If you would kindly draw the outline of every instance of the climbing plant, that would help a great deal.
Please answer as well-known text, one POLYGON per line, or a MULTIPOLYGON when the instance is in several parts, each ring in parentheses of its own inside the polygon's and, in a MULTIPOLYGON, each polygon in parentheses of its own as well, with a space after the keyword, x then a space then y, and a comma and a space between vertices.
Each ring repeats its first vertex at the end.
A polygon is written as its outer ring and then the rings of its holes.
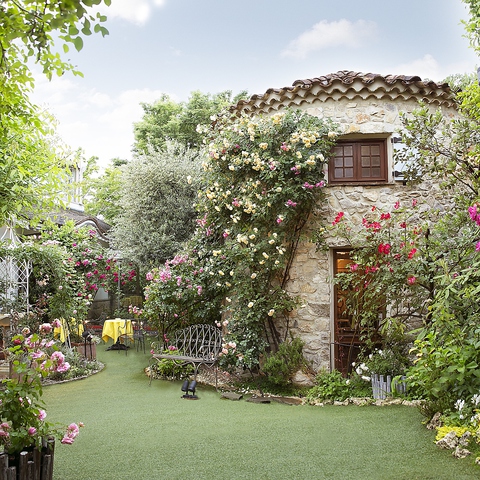
POLYGON ((325 184, 325 165, 336 137, 336 127, 332 122, 314 117, 303 112, 289 110, 269 116, 231 118, 227 116, 215 118, 213 126, 199 128, 205 137, 208 152, 203 162, 205 187, 199 192, 196 207, 199 216, 196 233, 186 249, 189 261, 190 283, 184 283, 184 277, 176 274, 179 266, 169 262, 162 268, 149 272, 148 279, 146 310, 151 316, 158 315, 162 308, 180 317, 194 296, 196 303, 196 316, 204 308, 210 308, 214 300, 221 305, 213 319, 224 324, 226 342, 223 354, 224 365, 242 365, 249 368, 256 367, 260 355, 269 345, 276 348, 282 339, 274 321, 278 316, 288 318, 288 314, 298 303, 298 299, 285 290, 291 263, 305 226, 317 203, 322 197, 325 184), (208 292, 209 300, 202 303, 199 298, 208 292))

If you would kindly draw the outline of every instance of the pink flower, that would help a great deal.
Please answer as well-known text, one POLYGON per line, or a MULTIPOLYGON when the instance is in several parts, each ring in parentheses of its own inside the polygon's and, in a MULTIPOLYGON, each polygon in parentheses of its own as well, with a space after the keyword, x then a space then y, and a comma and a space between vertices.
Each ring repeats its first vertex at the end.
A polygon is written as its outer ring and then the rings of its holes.
POLYGON ((412 199, 412 205, 414 208, 417 204, 417 199, 412 199))
POLYGON ((56 367, 55 371, 61 373, 63 373, 69 370, 70 369, 70 365, 68 362, 64 362, 56 367))
POLYGON ((478 242, 477 243, 475 249, 476 251, 480 251, 480 241, 478 242))
POLYGON ((28 430, 28 435, 32 436, 36 434, 37 430, 35 427, 30 427, 28 430))
POLYGON ((62 438, 61 443, 64 444, 69 444, 69 445, 73 444, 74 440, 74 438, 72 438, 67 435, 66 435, 62 438))
POLYGON ((412 277, 408 277, 407 282, 411 285, 413 285, 416 281, 416 277, 414 276, 410 276, 412 277))
POLYGON ((417 251, 417 249, 413 248, 412 248, 409 253, 408 256, 409 260, 410 258, 411 260, 417 251))
POLYGON ((47 415, 45 411, 46 410, 40 409, 38 415, 38 419, 42 421, 46 418, 47 415))
POLYGON ((293 207, 293 208, 297 206, 297 203, 292 201, 290 198, 289 201, 288 199, 285 205, 288 206, 293 207))
POLYGON ((39 330, 41 334, 47 334, 51 332, 52 330, 52 325, 48 323, 43 323, 45 324, 40 325, 39 330))
POLYGON ((395 201, 394 208, 397 209, 400 207, 400 203, 398 200, 396 203, 395 201))
POLYGON ((391 245, 387 243, 388 244, 380 244, 378 247, 378 252, 383 254, 387 255, 390 253, 391 245))
POLYGON ((359 265, 355 263, 351 264, 350 263, 350 267, 349 265, 351 271, 354 272, 358 269, 359 265))
POLYGON ((71 423, 67 428, 67 435, 72 438, 75 438, 79 433, 79 426, 75 423, 71 423))
POLYGON ((335 219, 332 223, 332 225, 334 225, 338 224, 344 215, 344 212, 339 212, 335 218, 335 219))

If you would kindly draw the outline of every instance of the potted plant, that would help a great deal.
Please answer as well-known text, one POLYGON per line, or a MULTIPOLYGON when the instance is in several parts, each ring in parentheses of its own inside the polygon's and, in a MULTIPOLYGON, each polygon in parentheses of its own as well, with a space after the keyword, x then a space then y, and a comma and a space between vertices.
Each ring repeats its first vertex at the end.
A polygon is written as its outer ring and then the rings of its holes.
POLYGON ((6 351, 12 366, 12 377, 2 380, 0 394, 0 464, 16 471, 20 479, 28 476, 22 477, 22 469, 27 468, 26 459, 32 460, 38 473, 36 477, 42 480, 51 479, 53 468, 53 451, 55 439, 59 439, 64 444, 72 444, 79 432, 79 424, 73 423, 67 426, 59 426, 46 421, 46 413, 42 400, 42 379, 52 373, 68 371, 70 366, 52 338, 54 324, 45 323, 39 326, 39 332, 32 334, 27 327, 12 337, 12 345, 6 351))

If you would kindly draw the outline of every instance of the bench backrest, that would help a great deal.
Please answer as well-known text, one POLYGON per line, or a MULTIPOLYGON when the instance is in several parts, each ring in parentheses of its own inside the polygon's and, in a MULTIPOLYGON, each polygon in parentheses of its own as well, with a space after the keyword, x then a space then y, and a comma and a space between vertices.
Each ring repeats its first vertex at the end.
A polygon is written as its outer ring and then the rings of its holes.
POLYGON ((199 358, 206 360, 216 360, 222 349, 222 330, 215 326, 206 324, 196 324, 177 331, 169 339, 169 344, 178 348, 182 355, 190 357, 199 358))

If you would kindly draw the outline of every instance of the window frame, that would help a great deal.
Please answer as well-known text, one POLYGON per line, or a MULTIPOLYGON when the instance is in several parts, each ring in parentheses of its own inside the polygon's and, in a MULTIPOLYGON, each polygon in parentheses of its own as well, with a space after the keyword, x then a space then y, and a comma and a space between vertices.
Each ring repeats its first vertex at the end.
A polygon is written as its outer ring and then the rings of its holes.
MULTIPOLYGON (((387 142, 387 138, 370 138, 368 139, 350 139, 340 140, 333 146, 332 151, 328 166, 328 180, 329 184, 383 184, 388 183, 388 163, 387 142), (361 172, 362 167, 361 162, 361 147, 366 146, 370 147, 375 145, 379 145, 380 167, 380 176, 376 177, 362 177, 361 172), (353 156, 353 176, 337 178, 334 177, 335 169, 335 155, 335 150, 339 147, 344 147, 351 146, 353 151, 352 158, 353 156)), ((343 156, 339 158, 345 158, 343 156)))

